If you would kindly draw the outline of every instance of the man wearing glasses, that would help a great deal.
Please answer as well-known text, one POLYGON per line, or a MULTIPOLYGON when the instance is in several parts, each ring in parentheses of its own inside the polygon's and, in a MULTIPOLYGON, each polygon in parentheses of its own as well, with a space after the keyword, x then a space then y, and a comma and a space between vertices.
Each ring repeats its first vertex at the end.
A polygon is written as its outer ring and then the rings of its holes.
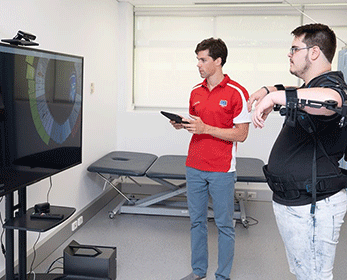
POLYGON ((256 128, 263 128, 266 119, 276 104, 286 106, 282 112, 286 117, 283 127, 273 147, 268 161, 268 165, 264 166, 264 171, 273 194, 273 206, 278 227, 284 243, 291 272, 296 275, 297 279, 333 279, 333 264, 340 230, 347 207, 347 197, 346 192, 347 178, 340 170, 338 161, 344 156, 347 140, 347 129, 342 116, 327 105, 334 104, 333 108, 341 108, 347 97, 347 86, 341 72, 331 71, 331 65, 336 49, 336 37, 334 33, 328 26, 321 24, 309 24, 298 27, 291 33, 295 36, 288 56, 290 61, 290 72, 304 81, 303 86, 297 89, 285 87, 281 85, 263 87, 254 93, 249 99, 248 108, 250 112, 252 103, 256 102, 252 120, 256 128))

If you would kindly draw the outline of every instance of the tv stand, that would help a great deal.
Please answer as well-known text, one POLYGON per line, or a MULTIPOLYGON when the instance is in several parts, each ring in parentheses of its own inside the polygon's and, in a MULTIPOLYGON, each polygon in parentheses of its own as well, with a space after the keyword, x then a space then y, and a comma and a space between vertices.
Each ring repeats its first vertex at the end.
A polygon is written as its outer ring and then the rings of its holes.
MULTIPOLYGON (((27 232, 28 231, 44 232, 53 228, 62 223, 66 220, 75 212, 76 208, 57 206, 51 206, 50 210, 52 214, 59 214, 63 215, 63 219, 31 219, 30 216, 34 209, 33 207, 27 210, 26 195, 26 186, 18 190, 18 204, 14 205, 14 193, 12 192, 5 195, 5 222, 4 227, 6 231, 6 238, 5 242, 6 250, 6 280, 11 280, 16 279, 23 280, 27 280, 27 232), (18 264, 19 270, 17 276, 14 272, 14 230, 18 230, 18 264)), ((43 279, 50 280, 61 278, 61 274, 36 274, 36 279, 38 280, 43 279)))

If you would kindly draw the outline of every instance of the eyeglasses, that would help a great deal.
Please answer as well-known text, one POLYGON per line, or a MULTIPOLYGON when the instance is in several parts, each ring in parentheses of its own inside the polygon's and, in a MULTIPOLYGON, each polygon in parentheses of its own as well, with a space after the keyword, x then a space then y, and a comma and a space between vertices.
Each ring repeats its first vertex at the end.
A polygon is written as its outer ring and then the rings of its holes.
POLYGON ((304 48, 292 47, 290 49, 290 54, 292 55, 298 51, 305 49, 309 49, 313 47, 314 46, 309 46, 311 47, 302 47, 304 48))

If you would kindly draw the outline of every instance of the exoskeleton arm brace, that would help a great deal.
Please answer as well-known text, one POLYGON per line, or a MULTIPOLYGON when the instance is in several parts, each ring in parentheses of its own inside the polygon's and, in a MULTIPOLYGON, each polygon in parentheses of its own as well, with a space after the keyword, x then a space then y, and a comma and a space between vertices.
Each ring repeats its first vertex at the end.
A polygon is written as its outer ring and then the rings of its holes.
POLYGON ((306 107, 316 108, 318 109, 324 107, 329 110, 333 111, 341 116, 340 127, 343 127, 347 125, 347 100, 343 103, 342 107, 337 107, 338 103, 334 100, 321 101, 302 99, 298 99, 297 94, 297 88, 285 88, 286 98, 286 107, 280 109, 280 114, 287 117, 285 121, 287 125, 291 126, 295 126, 297 119, 297 113, 298 109, 302 109, 306 107))

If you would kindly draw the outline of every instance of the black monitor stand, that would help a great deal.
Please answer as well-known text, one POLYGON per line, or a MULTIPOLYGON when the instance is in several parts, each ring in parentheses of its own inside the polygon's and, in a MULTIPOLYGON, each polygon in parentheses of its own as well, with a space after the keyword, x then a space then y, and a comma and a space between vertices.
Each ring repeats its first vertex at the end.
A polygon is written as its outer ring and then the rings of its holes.
MULTIPOLYGON (((57 206, 51 206, 50 211, 54 214, 59 214, 63 215, 63 219, 31 219, 30 214, 34 211, 33 207, 27 210, 26 195, 26 187, 25 187, 18 190, 18 204, 14 205, 14 191, 5 195, 5 222, 4 227, 6 231, 6 238, 5 242, 6 250, 6 280, 12 280, 16 279, 23 280, 27 280, 27 231, 31 231, 44 232, 60 224, 66 220, 75 212, 76 208, 57 206), (18 268, 19 266, 18 274, 15 274, 14 269, 14 230, 18 230, 18 268)), ((36 274, 36 279, 56 279, 61 278, 57 275, 45 274, 40 275, 36 274)))

